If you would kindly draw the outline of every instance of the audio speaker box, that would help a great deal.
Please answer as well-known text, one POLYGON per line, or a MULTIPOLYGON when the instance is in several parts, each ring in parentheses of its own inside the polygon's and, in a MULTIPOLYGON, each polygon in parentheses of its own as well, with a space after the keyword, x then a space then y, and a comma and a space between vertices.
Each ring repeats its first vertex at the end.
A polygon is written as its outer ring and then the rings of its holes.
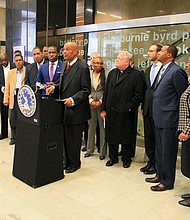
POLYGON ((16 142, 15 147, 13 167, 13 176, 24 182, 30 186, 35 188, 60 180, 64 178, 63 163, 63 124, 58 124, 38 126, 22 121, 18 120, 17 127, 16 142))

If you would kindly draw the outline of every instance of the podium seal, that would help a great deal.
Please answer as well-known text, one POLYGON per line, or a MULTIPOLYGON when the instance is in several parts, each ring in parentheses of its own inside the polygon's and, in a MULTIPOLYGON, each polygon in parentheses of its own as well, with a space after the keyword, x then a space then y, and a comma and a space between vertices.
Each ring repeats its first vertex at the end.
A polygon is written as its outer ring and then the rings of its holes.
POLYGON ((22 114, 26 117, 32 117, 34 114, 36 110, 36 98, 34 93, 32 89, 27 85, 23 85, 18 91, 17 99, 19 108, 22 114))

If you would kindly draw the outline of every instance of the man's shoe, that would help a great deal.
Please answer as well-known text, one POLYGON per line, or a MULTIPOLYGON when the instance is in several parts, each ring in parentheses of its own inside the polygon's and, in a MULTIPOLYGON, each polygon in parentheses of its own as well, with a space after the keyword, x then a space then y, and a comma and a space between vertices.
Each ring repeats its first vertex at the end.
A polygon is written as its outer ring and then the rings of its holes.
POLYGON ((185 199, 190 198, 190 193, 186 194, 185 194, 180 197, 183 199, 185 199))
POLYGON ((173 189, 173 186, 166 186, 160 183, 161 184, 159 184, 155 186, 151 186, 150 189, 153 191, 164 191, 173 189))
POLYGON ((105 158, 105 156, 100 156, 99 158, 100 160, 104 160, 105 158))
POLYGON ((129 168, 131 166, 131 162, 123 162, 123 168, 129 168))
POLYGON ((158 177, 154 177, 152 178, 145 178, 145 181, 151 183, 160 183, 160 179, 158 177))
POLYGON ((179 204, 187 207, 190 207, 190 198, 189 198, 179 201, 179 204))
POLYGON ((14 145, 15 143, 15 139, 11 139, 9 143, 9 145, 14 145))
POLYGON ((86 146, 81 149, 83 153, 84 152, 87 151, 87 147, 86 146))
POLYGON ((156 173, 156 169, 153 167, 151 167, 147 169, 142 173, 147 174, 155 174, 156 173))
POLYGON ((107 160, 106 166, 112 166, 117 163, 119 162, 117 161, 109 160, 108 162, 107 160))
POLYGON ((147 165, 141 168, 140 167, 140 172, 144 172, 151 167, 150 163, 147 163, 147 165))
POLYGON ((85 153, 84 157, 86 158, 91 156, 91 154, 87 152, 88 153, 85 153))
POLYGON ((75 172, 79 169, 81 168, 79 167, 68 167, 65 171, 65 173, 71 173, 75 172))

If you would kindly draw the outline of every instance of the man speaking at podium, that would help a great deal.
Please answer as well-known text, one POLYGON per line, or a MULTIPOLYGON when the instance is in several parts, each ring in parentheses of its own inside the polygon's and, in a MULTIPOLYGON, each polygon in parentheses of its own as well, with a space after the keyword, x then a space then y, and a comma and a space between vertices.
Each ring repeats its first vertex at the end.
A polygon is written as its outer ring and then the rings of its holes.
POLYGON ((64 125, 64 142, 66 158, 67 163, 65 169, 65 173, 70 173, 74 172, 80 168, 81 164, 80 157, 80 153, 82 138, 82 133, 84 129, 84 124, 90 117, 90 108, 88 98, 91 90, 90 75, 88 66, 82 61, 78 57, 78 48, 76 42, 69 42, 64 45, 64 51, 63 53, 65 62, 63 64, 59 84, 56 84, 47 88, 46 89, 46 94, 50 95, 49 94, 59 89, 59 101, 64 104, 65 108, 64 109, 63 119, 64 125))

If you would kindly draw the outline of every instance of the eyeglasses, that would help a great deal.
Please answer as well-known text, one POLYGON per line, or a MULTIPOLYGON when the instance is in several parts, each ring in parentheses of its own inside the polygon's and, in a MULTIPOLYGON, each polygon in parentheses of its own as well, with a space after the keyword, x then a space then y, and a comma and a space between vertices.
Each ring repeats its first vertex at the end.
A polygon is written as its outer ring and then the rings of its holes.
POLYGON ((103 65, 103 62, 93 62, 93 64, 99 65, 103 65))
POLYGON ((148 52, 152 53, 153 52, 157 52, 154 50, 148 50, 148 52))

